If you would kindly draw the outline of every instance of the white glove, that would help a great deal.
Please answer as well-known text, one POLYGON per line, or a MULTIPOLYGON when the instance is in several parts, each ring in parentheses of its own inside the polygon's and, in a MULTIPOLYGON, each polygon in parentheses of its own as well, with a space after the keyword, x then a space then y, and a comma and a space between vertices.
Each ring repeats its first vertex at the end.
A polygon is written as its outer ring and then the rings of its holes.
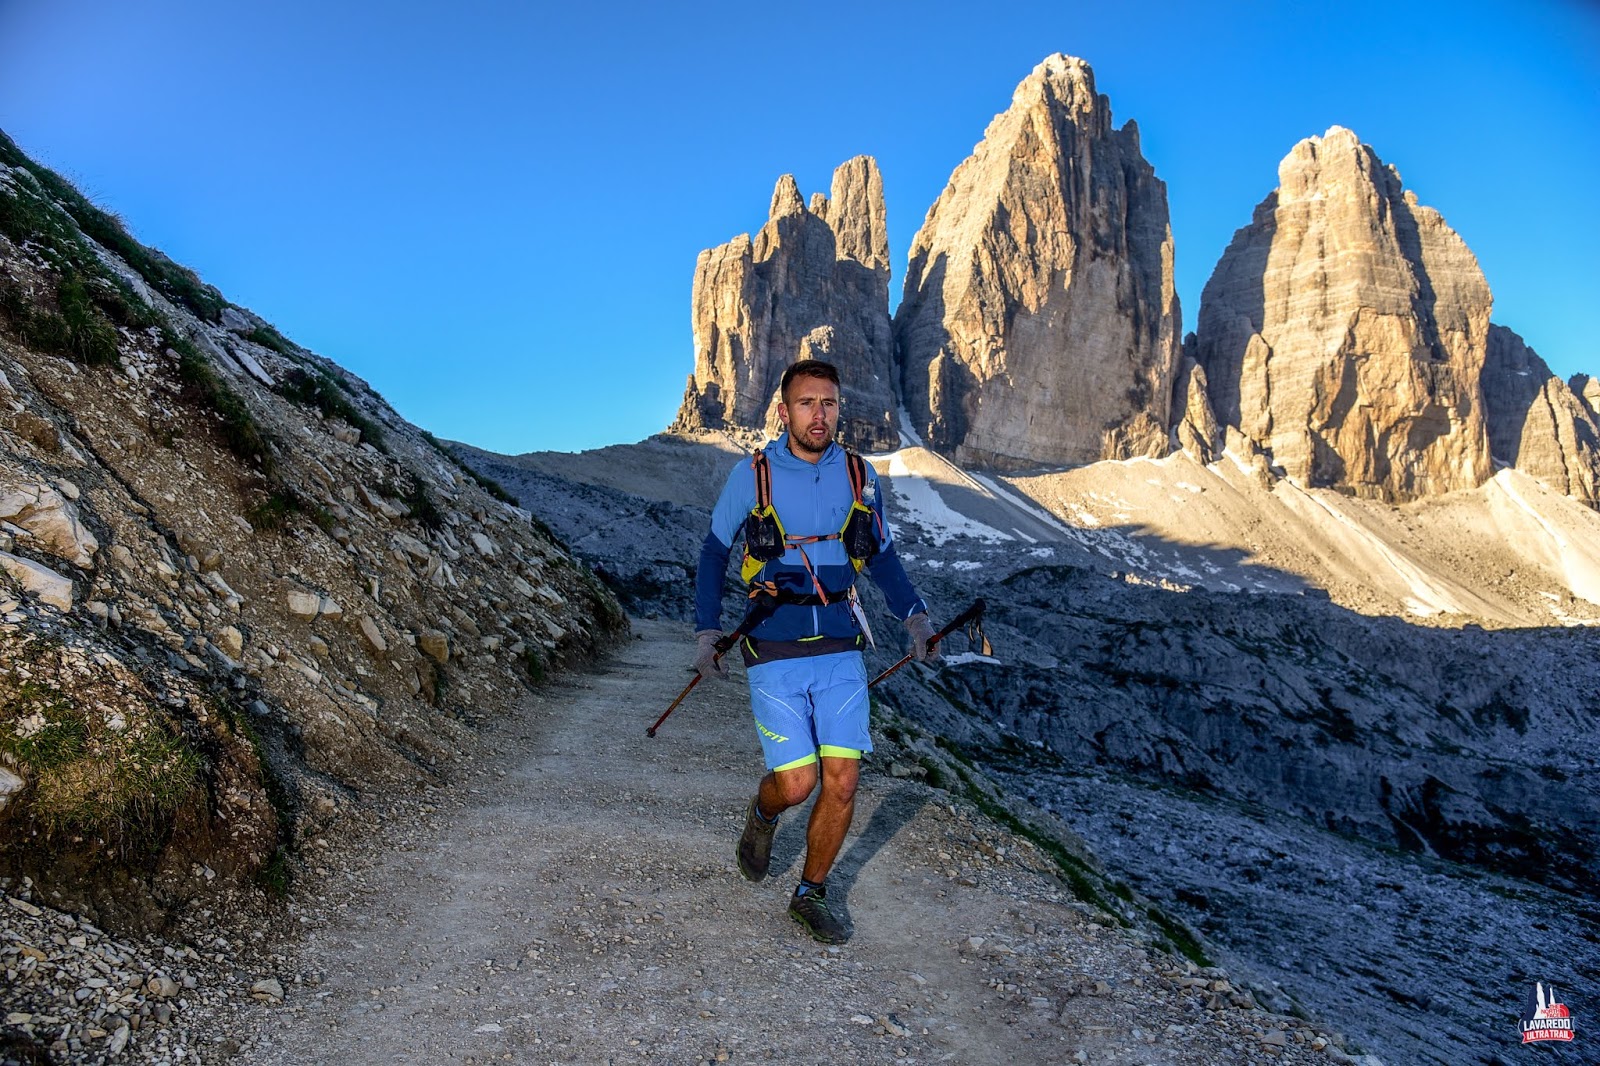
POLYGON ((727 680, 730 675, 719 659, 715 644, 725 636, 720 630, 711 629, 697 631, 697 653, 693 666, 705 680, 715 677, 727 680))
POLYGON ((935 633, 927 613, 919 612, 906 619, 905 624, 913 643, 912 656, 915 661, 930 663, 938 659, 938 654, 931 643, 935 633))

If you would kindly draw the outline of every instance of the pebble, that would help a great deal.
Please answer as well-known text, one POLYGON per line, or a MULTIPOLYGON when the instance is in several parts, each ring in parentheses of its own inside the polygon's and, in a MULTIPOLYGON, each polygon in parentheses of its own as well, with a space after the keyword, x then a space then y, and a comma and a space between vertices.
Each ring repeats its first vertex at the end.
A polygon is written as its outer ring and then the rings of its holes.
MULTIPOLYGON (((233 960, 220 952, 202 953, 153 939, 137 942, 112 937, 91 923, 42 904, 28 879, 0 882, 0 984, 5 988, 4 1026, 17 1037, 36 1042, 50 1054, 49 1061, 76 1065, 214 1062, 216 1033, 236 1030, 239 1013, 250 1002, 233 978, 233 960)), ((275 993, 280 1002, 283 990, 275 979, 251 987, 275 993)))
POLYGON ((251 995, 266 1002, 282 1002, 284 998, 284 991, 280 982, 272 978, 255 981, 250 988, 251 995))

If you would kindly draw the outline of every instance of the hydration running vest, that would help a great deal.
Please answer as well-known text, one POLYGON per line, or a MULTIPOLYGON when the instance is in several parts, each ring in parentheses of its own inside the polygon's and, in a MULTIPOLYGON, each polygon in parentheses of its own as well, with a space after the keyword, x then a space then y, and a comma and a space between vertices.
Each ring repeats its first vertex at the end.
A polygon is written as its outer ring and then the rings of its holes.
MULTIPOLYGON (((756 503, 744 522, 745 540, 741 577, 750 588, 749 597, 772 596, 781 604, 826 605, 830 603, 830 593, 822 587, 804 547, 811 543, 840 540, 857 573, 877 553, 881 531, 881 517, 862 500, 867 484, 866 463, 857 453, 846 450, 846 465, 854 500, 840 531, 824 535, 800 536, 787 534, 772 501, 770 465, 764 450, 758 450, 751 459, 756 489, 756 503), (814 590, 813 595, 778 589, 774 581, 756 581, 757 577, 766 564, 781 558, 790 547, 798 549, 814 590)), ((850 595, 853 587, 831 592, 833 598, 850 595)))

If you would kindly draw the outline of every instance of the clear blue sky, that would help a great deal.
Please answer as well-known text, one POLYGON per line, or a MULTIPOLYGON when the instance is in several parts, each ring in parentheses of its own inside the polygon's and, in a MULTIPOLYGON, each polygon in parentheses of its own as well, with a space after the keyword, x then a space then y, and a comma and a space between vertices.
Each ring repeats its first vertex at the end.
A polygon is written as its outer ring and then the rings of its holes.
POLYGON ((1146 156, 1168 185, 1185 331, 1194 328, 1201 288, 1232 234, 1276 183, 1276 165, 1296 141, 1339 123, 1354 130, 1467 240, 1495 292, 1495 320, 1520 332, 1560 374, 1600 373, 1594 318, 1600 303, 1600 14, 1594 4, 1564 0, 1482 3, 1213 4, 912 3, 860 5, 411 3, 221 3, 192 0, 0 0, 0 128, 158 246, 292 337, 370 380, 404 416, 439 435, 507 452, 582 448, 640 439, 670 422, 693 364, 688 308, 695 254, 762 224, 775 178, 792 171, 806 194, 827 188, 833 166, 860 152, 877 156, 885 177, 897 301, 908 243, 931 203, 1020 79, 1056 50, 1089 60, 1119 122, 1138 120, 1146 156))

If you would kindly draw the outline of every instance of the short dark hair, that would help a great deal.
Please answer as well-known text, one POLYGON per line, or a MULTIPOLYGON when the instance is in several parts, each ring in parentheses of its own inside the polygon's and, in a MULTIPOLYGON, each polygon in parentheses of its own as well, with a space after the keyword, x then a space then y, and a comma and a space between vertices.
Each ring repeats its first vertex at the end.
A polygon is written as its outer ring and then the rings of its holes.
POLYGON ((780 399, 786 404, 788 390, 792 381, 798 377, 811 377, 830 381, 837 387, 841 387, 840 376, 835 366, 825 361, 813 359, 802 359, 790 365, 783 373, 780 384, 780 399))

